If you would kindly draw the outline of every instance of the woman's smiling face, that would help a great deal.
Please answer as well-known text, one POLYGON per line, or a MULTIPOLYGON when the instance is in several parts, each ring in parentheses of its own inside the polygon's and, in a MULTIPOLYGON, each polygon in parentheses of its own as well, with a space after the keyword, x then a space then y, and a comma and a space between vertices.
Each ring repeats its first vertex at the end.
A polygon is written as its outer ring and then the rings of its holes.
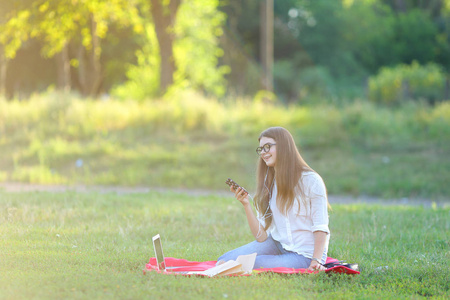
POLYGON ((266 137, 263 136, 260 140, 260 142, 259 146, 262 147, 267 144, 274 144, 270 146, 270 150, 267 152, 263 149, 260 155, 261 157, 265 162, 268 167, 274 167, 276 162, 276 147, 275 145, 276 143, 274 139, 266 137))

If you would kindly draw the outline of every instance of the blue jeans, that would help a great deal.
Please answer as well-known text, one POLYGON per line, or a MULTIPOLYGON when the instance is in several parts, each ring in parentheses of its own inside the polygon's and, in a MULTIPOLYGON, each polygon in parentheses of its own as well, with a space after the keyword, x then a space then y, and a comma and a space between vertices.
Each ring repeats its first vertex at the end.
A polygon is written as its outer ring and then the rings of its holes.
POLYGON ((265 268, 285 267, 290 268, 308 268, 312 260, 297 253, 285 250, 279 242, 275 240, 269 235, 265 241, 261 242, 255 241, 230 251, 222 255, 217 261, 224 260, 222 261, 235 260, 240 255, 248 255, 256 252, 257 254, 254 269, 265 268))

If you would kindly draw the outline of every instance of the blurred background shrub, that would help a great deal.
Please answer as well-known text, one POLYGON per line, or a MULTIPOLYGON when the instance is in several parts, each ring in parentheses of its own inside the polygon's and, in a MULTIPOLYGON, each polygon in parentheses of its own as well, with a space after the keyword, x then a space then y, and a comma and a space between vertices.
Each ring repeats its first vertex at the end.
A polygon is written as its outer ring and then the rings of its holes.
POLYGON ((444 100, 445 94, 449 83, 445 73, 439 65, 433 63, 429 63, 425 65, 421 65, 416 61, 409 65, 400 65, 391 68, 387 67, 382 68, 378 74, 369 79, 369 99, 377 103, 390 104, 397 104, 402 101, 413 100, 424 100, 430 103, 444 100))

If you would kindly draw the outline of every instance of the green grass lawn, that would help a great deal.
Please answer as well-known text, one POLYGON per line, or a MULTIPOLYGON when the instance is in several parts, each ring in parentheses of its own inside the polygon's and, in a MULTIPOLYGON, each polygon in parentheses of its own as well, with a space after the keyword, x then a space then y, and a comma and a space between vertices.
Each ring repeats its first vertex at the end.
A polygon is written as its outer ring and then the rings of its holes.
POLYGON ((207 196, 192 196, 170 192, 133 194, 64 192, 60 193, 37 192, 31 193, 8 193, 0 190, 0 299, 106 299, 204 299, 244 299, 276 297, 364 299, 395 298, 415 299, 424 296, 445 299, 449 298, 450 258, 449 243, 450 207, 423 208, 418 206, 334 205, 330 217, 331 238, 329 256, 360 264, 361 274, 357 276, 316 274, 293 275, 261 274, 249 277, 207 278, 168 276, 151 272, 144 275, 142 271, 153 253, 151 238, 156 233, 161 233, 166 256, 200 261, 217 259, 222 253, 252 240, 241 206, 233 197, 207 196))

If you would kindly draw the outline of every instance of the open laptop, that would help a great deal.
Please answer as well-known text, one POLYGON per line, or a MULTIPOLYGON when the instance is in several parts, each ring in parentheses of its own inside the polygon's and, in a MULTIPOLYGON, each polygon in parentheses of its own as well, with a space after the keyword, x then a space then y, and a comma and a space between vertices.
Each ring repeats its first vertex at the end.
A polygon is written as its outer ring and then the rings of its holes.
POLYGON ((155 253, 155 255, 157 262, 157 269, 160 271, 164 272, 166 271, 171 272, 175 272, 181 274, 185 274, 190 273, 187 271, 178 271, 176 270, 180 268, 184 268, 187 266, 182 266, 168 267, 166 266, 165 259, 163 252, 162 244, 160 234, 156 234, 152 239, 155 253))
POLYGON ((165 271, 166 268, 164 255, 163 252, 161 239, 159 233, 152 238, 154 247, 155 255, 157 262, 157 267, 159 271, 165 271))
POLYGON ((160 237, 159 233, 152 238, 153 242, 153 247, 155 250, 155 254, 157 266, 158 270, 162 272, 172 272, 180 274, 187 274, 191 272, 185 271, 177 271, 177 269, 184 268, 186 268, 186 266, 182 266, 170 267, 166 266, 166 262, 164 257, 164 253, 162 250, 161 235, 160 237))

